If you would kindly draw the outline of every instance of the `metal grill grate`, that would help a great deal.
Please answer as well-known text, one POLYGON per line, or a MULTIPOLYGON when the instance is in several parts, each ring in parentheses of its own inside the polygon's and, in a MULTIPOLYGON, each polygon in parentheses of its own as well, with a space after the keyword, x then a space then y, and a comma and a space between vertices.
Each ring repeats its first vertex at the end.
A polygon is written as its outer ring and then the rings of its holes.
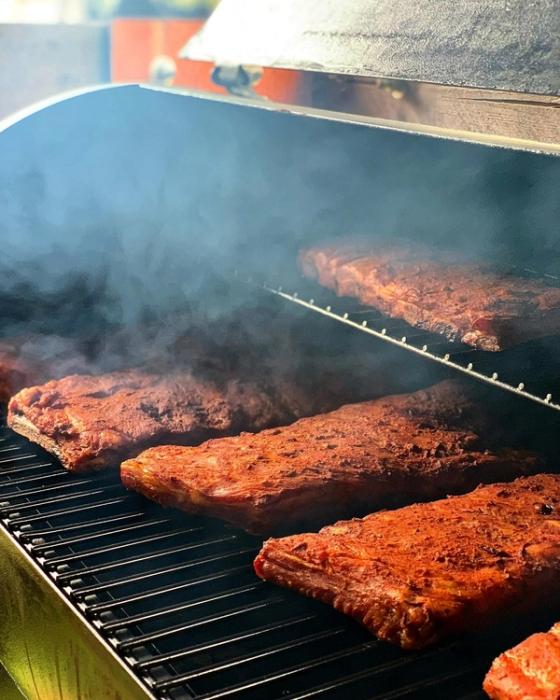
POLYGON ((167 511, 121 488, 116 475, 73 476, 67 472, 51 457, 4 427, 0 427, 0 517, 3 526, 20 542, 84 617, 85 622, 95 627, 156 696, 176 700, 184 698, 233 698, 246 700, 259 698, 410 698, 482 698, 481 681, 493 656, 509 644, 505 639, 464 640, 427 652, 406 654, 371 637, 366 631, 327 607, 257 580, 250 564, 260 542, 224 524, 167 511))
MULTIPOLYGON (((282 285, 257 282, 257 286, 274 295, 306 309, 330 318, 354 329, 404 349, 449 368, 552 409, 560 411, 560 366, 556 349, 558 339, 545 339, 522 345, 498 353, 482 351, 458 342, 451 342, 444 337, 412 326, 401 320, 390 318, 370 307, 360 306, 356 300, 337 297, 332 293, 318 286, 299 280, 298 291, 289 291, 282 285)), ((255 285, 255 280, 251 278, 244 280, 251 285, 255 285)), ((548 275, 555 283, 559 283, 558 278, 548 275)))

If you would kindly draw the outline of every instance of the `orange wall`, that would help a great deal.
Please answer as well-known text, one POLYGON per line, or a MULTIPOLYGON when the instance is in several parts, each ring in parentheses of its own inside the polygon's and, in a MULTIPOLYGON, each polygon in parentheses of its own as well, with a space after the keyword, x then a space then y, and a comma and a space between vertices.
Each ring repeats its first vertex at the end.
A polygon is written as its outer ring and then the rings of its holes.
MULTIPOLYGON (((111 73, 113 82, 144 82, 148 80, 151 60, 158 55, 168 55, 176 61, 178 71, 174 85, 215 92, 224 92, 224 89, 213 84, 210 77, 212 64, 177 59, 177 54, 190 37, 194 35, 203 24, 202 20, 188 19, 153 20, 149 19, 117 19, 112 23, 111 36, 111 73)), ((307 88, 297 72, 285 70, 265 69, 262 80, 256 85, 256 90, 259 94, 280 102, 296 101, 307 88)))

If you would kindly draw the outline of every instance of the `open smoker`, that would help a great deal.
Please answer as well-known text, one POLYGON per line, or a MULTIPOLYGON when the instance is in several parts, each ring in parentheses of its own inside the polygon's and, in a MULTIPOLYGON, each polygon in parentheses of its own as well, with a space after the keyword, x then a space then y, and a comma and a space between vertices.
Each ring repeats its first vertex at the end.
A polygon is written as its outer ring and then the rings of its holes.
MULTIPOLYGON (((162 318, 195 301, 216 319, 243 308, 249 299, 270 295, 272 314, 302 313, 309 333, 325 323, 335 338, 361 334, 371 353, 392 344, 405 376, 428 372, 433 379, 459 372, 492 385, 527 415, 527 429, 538 443, 543 424, 557 426, 560 374, 553 340, 538 342, 504 353, 482 353, 418 331, 304 284, 294 271, 294 259, 302 243, 350 232, 406 234, 435 246, 451 239, 459 249, 475 249, 501 266, 548 274, 552 285, 558 284, 557 190, 560 161, 536 151, 556 152, 550 137, 509 143, 512 149, 430 138, 408 124, 298 107, 290 109, 263 102, 172 93, 131 86, 87 92, 50 106, 9 125, 0 132, 0 172, 4 250, 1 334, 30 330, 95 337, 144 314, 162 318), (214 279, 231 282, 226 294, 214 279)), ((0 435, 0 564, 2 575, 0 657, 29 698, 341 698, 482 698, 481 681, 493 657, 526 633, 517 625, 420 652, 406 654, 375 639, 352 622, 321 605, 257 581, 249 565, 261 542, 224 524, 164 510, 121 488, 116 474, 70 475, 49 455, 4 428, 0 435)), ((489 126, 486 134, 462 134, 465 141, 505 143, 489 126)))

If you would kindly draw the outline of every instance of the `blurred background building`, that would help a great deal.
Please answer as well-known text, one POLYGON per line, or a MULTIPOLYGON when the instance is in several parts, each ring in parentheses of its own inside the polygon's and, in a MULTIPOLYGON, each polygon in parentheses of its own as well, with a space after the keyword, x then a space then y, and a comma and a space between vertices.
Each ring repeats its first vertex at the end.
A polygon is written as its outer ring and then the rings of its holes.
POLYGON ((219 0, 0 0, 0 22, 64 23, 81 22, 89 20, 107 20, 117 16, 167 17, 174 16, 198 16, 209 13, 219 0))
MULTIPOLYGON (((41 100, 74 89, 108 82, 129 83, 155 82, 168 86, 218 92, 225 91, 211 81, 212 65, 177 59, 178 51, 200 28, 220 0, 0 0, 0 119, 41 100)), ((296 94, 305 89, 295 72, 266 69, 257 86, 257 92, 279 102, 292 101, 296 94)))

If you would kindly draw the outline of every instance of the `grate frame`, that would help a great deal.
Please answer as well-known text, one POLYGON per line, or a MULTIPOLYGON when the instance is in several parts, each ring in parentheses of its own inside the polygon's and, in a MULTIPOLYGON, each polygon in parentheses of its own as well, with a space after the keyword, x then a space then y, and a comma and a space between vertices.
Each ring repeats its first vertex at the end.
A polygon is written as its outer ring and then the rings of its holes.
MULTIPOLYGON (((560 366, 543 374, 541 367, 538 371, 532 353, 555 340, 545 339, 531 342, 500 352, 489 352, 480 350, 457 341, 450 341, 443 336, 414 327, 404 321, 389 317, 374 308, 361 305, 355 299, 338 297, 328 290, 303 280, 286 284, 256 280, 235 270, 234 276, 249 285, 313 313, 321 315, 346 326, 457 372, 555 411, 560 411, 560 366), (542 389, 553 382, 556 390, 542 389), (507 361, 512 365, 504 372, 507 361)), ((560 285, 560 278, 547 273, 546 278, 554 285, 560 285)), ((524 274, 531 276, 538 274, 532 270, 522 270, 524 274)))

